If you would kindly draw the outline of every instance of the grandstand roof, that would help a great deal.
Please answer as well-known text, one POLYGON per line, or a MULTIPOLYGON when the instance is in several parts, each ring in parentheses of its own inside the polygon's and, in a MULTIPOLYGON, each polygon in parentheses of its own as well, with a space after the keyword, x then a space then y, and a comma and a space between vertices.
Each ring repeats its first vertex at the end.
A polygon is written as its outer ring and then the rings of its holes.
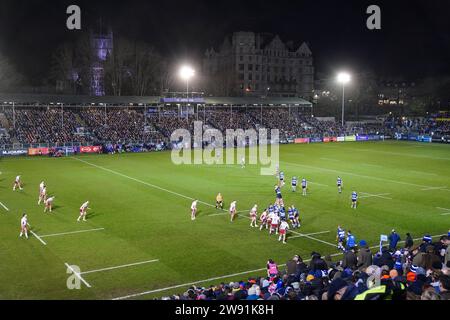
MULTIPOLYGON (((23 105, 48 105, 61 103, 65 105, 97 105, 101 104, 116 105, 147 105, 164 103, 163 97, 157 96, 103 96, 71 95, 57 95, 35 94, 0 94, 0 104, 11 104, 13 103, 23 105)), ((255 105, 285 105, 311 107, 312 103, 301 98, 285 97, 204 97, 191 101, 187 101, 201 104, 212 105, 244 105, 248 106, 255 105)), ((180 100, 172 103, 184 103, 186 99, 178 99, 180 100)))
POLYGON ((310 107, 312 104, 308 101, 301 98, 287 97, 269 97, 265 98, 257 97, 205 97, 204 99, 206 104, 218 104, 222 105, 226 104, 241 105, 297 105, 306 107, 310 107))
POLYGON ((62 103, 66 105, 84 105, 95 104, 97 105, 101 103, 122 105, 125 104, 155 104, 159 103, 160 97, 158 96, 99 96, 77 95, 57 95, 35 94, 0 94, 0 103, 7 103, 14 102, 18 104, 42 105, 62 103))

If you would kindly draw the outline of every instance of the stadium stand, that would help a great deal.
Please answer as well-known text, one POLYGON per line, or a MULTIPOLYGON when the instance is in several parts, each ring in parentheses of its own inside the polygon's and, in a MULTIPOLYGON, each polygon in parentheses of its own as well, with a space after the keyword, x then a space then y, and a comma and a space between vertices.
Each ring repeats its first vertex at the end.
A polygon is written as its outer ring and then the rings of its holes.
MULTIPOLYGON (((163 116, 159 117, 146 117, 141 110, 134 109, 124 106, 105 109, 98 107, 74 108, 65 108, 62 115, 60 108, 15 108, 15 129, 11 129, 9 133, 0 134, 3 143, 8 143, 12 139, 19 143, 46 143, 57 144, 73 142, 85 143, 94 141, 101 142, 123 143, 128 141, 143 142, 167 140, 175 129, 187 129, 193 134, 194 117, 163 116), (87 134, 81 135, 77 134, 79 128, 83 128, 87 134), (12 138, 6 139, 8 135, 12 138)), ((353 127, 343 128, 337 123, 329 121, 322 121, 297 113, 289 113, 287 109, 273 108, 268 108, 261 112, 243 109, 231 112, 223 109, 209 110, 203 119, 200 115, 199 120, 206 120, 205 124, 224 133, 226 129, 254 129, 263 128, 280 130, 280 139, 291 139, 316 135, 361 134, 377 131, 381 131, 385 128, 381 125, 371 127, 362 123, 357 128, 353 127)), ((11 110, 7 110, 5 114, 9 121, 13 123, 13 115, 11 110)))
POLYGON ((50 145, 73 144, 81 145, 95 144, 157 143, 164 142, 169 146, 171 133, 176 129, 188 129, 193 135, 193 126, 194 120, 204 121, 204 127, 215 128, 224 133, 226 129, 280 129, 280 143, 292 142, 297 138, 313 138, 376 134, 392 136, 396 133, 406 135, 436 135, 435 142, 450 141, 450 122, 447 114, 435 114, 417 118, 396 117, 389 115, 373 121, 355 122, 347 122, 345 127, 333 120, 317 118, 311 115, 311 103, 299 98, 275 98, 271 99, 249 98, 199 97, 201 103, 196 107, 184 104, 175 98, 147 97, 97 97, 75 96, 9 95, 2 95, 2 101, 17 101, 15 107, 12 102, 4 103, 0 108, 0 145, 23 144, 46 144, 50 145), (49 101, 62 101, 57 104, 49 101), (3 123, 9 123, 8 128, 3 123))

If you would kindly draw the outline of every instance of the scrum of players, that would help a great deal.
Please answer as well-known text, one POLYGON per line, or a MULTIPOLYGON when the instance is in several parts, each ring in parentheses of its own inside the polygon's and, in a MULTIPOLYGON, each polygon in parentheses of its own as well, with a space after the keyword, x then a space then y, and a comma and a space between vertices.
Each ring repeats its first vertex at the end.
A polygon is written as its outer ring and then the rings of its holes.
MULTIPOLYGON (((44 213, 52 213, 55 196, 48 196, 47 187, 43 180, 39 185, 38 205, 41 205, 41 202, 44 206, 44 213)), ((24 234, 26 239, 28 239, 28 232, 30 226, 28 222, 28 215, 25 213, 23 213, 20 223, 20 232, 19 237, 21 238, 24 234)), ((87 210, 89 210, 89 201, 85 201, 79 209, 79 215, 77 219, 78 222, 82 221, 86 221, 87 214, 87 210)), ((23 185, 20 174, 15 179, 13 183, 13 191, 19 190, 22 191, 23 189, 23 185)))
MULTIPOLYGON (((292 205, 286 210, 283 199, 281 189, 285 184, 285 176, 283 171, 279 171, 277 166, 276 176, 278 177, 278 183, 274 186, 275 196, 275 202, 268 205, 262 212, 258 219, 258 206, 256 203, 249 211, 250 228, 259 228, 260 231, 267 230, 270 236, 271 234, 279 235, 278 240, 286 244, 286 232, 291 229, 298 229, 301 225, 300 214, 299 209, 292 205)), ((235 200, 230 203, 229 211, 231 223, 235 220, 237 213, 237 201, 235 200)), ((306 178, 302 178, 300 183, 302 190, 302 196, 307 196, 308 184, 306 178)), ((219 192, 216 197, 216 203, 215 208, 223 210, 223 196, 219 192)), ((351 197, 351 208, 356 209, 358 200, 358 195, 356 191, 353 191, 351 197)), ((191 205, 191 220, 195 220, 198 200, 194 200, 191 205)), ((294 175, 291 180, 291 192, 297 192, 298 178, 294 175)), ((341 194, 343 189, 343 179, 338 175, 336 183, 338 193, 341 194)), ((338 229, 338 249, 342 249, 344 236, 338 229)))

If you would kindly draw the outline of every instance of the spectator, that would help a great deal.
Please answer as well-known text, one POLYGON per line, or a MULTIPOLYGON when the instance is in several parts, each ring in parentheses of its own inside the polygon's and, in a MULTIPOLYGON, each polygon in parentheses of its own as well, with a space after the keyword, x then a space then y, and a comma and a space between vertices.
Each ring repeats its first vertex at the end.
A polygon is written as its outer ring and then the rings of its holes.
POLYGON ((348 268, 353 269, 356 267, 357 263, 357 258, 354 249, 351 249, 344 252, 343 257, 343 261, 342 266, 344 269, 348 268))
POLYGON ((295 276, 296 275, 297 267, 298 256, 297 255, 292 258, 294 259, 289 260, 286 264, 286 271, 287 275, 295 276))
POLYGON ((413 240, 412 235, 411 237, 410 233, 406 233, 405 245, 404 247, 408 249, 411 249, 414 243, 413 240))
POLYGON ((267 273, 268 277, 273 278, 275 278, 278 274, 278 267, 276 263, 271 259, 269 259, 267 265, 267 273))
POLYGON ((397 248, 397 245, 400 240, 401 240, 399 235, 398 235, 394 229, 393 229, 391 233, 388 238, 389 242, 389 249, 394 250, 397 248))
POLYGON ((327 294, 327 299, 330 300, 353 300, 358 294, 359 293, 357 288, 354 284, 350 284, 341 278, 336 278, 338 279, 333 280, 330 285, 327 294))
POLYGON ((372 265, 372 254, 370 248, 369 249, 365 240, 361 240, 359 244, 360 248, 358 252, 357 261, 357 267, 361 270, 365 269, 371 265, 372 265))
POLYGON ((440 284, 439 289, 442 300, 450 300, 450 276, 446 275, 442 275, 439 280, 440 284))

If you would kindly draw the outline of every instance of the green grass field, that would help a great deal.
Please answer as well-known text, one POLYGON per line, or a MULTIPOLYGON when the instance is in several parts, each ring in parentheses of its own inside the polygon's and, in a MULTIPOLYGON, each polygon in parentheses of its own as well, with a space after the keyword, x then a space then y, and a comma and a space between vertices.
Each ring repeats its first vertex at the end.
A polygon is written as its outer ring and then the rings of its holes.
POLYGON ((277 178, 270 176, 261 176, 258 166, 248 166, 243 170, 240 165, 212 166, 205 165, 177 166, 170 161, 170 152, 114 155, 94 155, 60 158, 0 158, 0 201, 6 208, 0 206, 0 299, 111 299, 145 292, 149 293, 133 298, 146 299, 185 291, 190 282, 204 286, 264 274, 265 263, 269 257, 282 265, 296 253, 307 259, 313 250, 326 254, 336 254, 335 231, 338 224, 353 232, 359 242, 363 237, 372 246, 378 244, 380 234, 388 234, 394 227, 402 237, 409 231, 415 239, 427 233, 434 235, 446 234, 450 227, 450 145, 384 142, 285 145, 280 147, 280 168, 285 172, 287 183, 283 190, 285 205, 295 204, 300 210, 302 227, 294 233, 288 233, 288 243, 284 245, 274 236, 249 227, 248 210, 256 202, 261 210, 275 199, 273 188, 277 178), (230 223, 228 214, 219 214, 213 206, 218 191, 223 193, 226 210, 231 200, 237 200, 237 211, 246 210, 236 222, 230 223), (53 214, 43 214, 43 205, 37 206, 38 186, 42 179, 46 182, 49 194, 56 196, 53 214), (69 290, 65 284, 69 277, 65 263, 80 266, 83 278, 91 287, 82 284, 80 290, 69 290), (28 240, 18 238, 21 215, 27 212, 32 229, 46 244, 33 236, 28 240), (308 196, 290 192, 290 178, 294 175, 310 180, 308 196), (87 199, 91 203, 87 222, 76 222, 79 207, 87 199), (190 218, 191 197, 212 205, 200 203, 198 218, 192 222, 190 218), (25 190, 12 192, 12 183, 17 173, 22 176, 25 190), (360 198, 358 210, 350 210, 350 193, 358 190, 360 198), (339 195, 335 184, 338 174, 343 178, 344 192, 339 195))

